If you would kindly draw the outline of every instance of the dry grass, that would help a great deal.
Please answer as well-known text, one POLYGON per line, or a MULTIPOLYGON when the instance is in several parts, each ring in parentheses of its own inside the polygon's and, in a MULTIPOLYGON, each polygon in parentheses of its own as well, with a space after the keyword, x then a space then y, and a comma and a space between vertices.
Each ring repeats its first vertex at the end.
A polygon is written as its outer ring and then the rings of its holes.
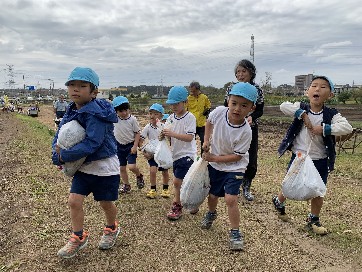
MULTIPOLYGON (((77 257, 67 261, 59 260, 56 255, 57 250, 64 245, 70 231, 70 223, 67 202, 70 180, 57 171, 50 161, 50 148, 51 136, 47 128, 40 125, 33 119, 24 118, 20 120, 13 115, 0 114, 0 131, 2 135, 0 148, 2 165, 1 176, 1 204, 0 243, 1 247, 0 264, 0 271, 361 271, 362 259, 361 247, 362 237, 360 215, 362 211, 362 202, 361 153, 353 155, 339 155, 337 162, 337 170, 329 177, 328 192, 322 214, 322 221, 332 233, 320 238, 304 230, 305 215, 308 211, 308 202, 288 202, 287 209, 294 219, 289 223, 279 222, 271 205, 271 196, 280 189, 280 182, 284 174, 287 161, 287 155, 278 160, 275 149, 285 131, 281 126, 263 124, 265 131, 261 130, 259 169, 258 175, 253 184, 256 200, 251 203, 240 202, 241 220, 241 228, 245 236, 245 251, 234 254, 228 250, 227 236, 228 222, 225 204, 222 199, 218 206, 219 217, 211 229, 207 231, 200 229, 199 222, 207 208, 205 202, 201 207, 201 211, 196 215, 185 214, 179 222, 171 222, 164 218, 172 200, 159 198, 154 200, 146 199, 145 195, 147 188, 141 191, 135 190, 129 195, 121 196, 117 203, 122 234, 114 249, 107 251, 101 251, 97 249, 98 240, 102 232, 104 217, 99 206, 93 201, 91 196, 85 201, 85 227, 91 232, 90 243, 77 257)), ((139 165, 147 180, 148 176, 148 167, 144 158, 140 158, 139 165)), ((135 179, 131 175, 131 181, 136 189, 135 179)))

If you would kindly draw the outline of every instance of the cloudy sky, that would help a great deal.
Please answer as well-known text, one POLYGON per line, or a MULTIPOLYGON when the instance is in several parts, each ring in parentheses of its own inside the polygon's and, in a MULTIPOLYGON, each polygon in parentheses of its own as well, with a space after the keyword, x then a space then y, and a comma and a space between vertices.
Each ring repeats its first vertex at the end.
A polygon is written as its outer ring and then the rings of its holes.
POLYGON ((72 69, 77 66, 87 66, 93 68, 100 76, 101 89, 123 85, 188 85, 191 80, 198 80, 203 85, 211 85, 221 87, 228 82, 234 80, 233 68, 237 61, 243 58, 250 59, 251 35, 254 34, 255 48, 255 64, 257 68, 257 76, 256 81, 260 83, 268 71, 272 76, 272 85, 277 86, 285 83, 294 85, 294 75, 311 73, 328 75, 337 84, 362 84, 362 6, 358 0, 293 0, 232 0, 111 0, 101 1, 79 0, 2 0, 0 18, 0 88, 6 87, 9 80, 7 68, 12 67, 16 89, 25 85, 40 85, 47 88, 53 81, 56 89, 62 87, 72 69))

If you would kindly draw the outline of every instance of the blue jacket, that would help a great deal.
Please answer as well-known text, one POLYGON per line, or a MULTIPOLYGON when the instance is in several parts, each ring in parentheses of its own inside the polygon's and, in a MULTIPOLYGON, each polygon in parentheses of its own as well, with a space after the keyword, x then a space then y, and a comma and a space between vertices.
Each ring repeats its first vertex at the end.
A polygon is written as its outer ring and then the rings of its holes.
MULTIPOLYGON (((64 124, 76 119, 86 132, 86 136, 84 140, 67 150, 61 148, 60 155, 63 162, 75 161, 83 157, 87 157, 85 162, 89 162, 111 157, 117 153, 117 149, 116 140, 113 133, 114 127, 114 123, 118 121, 116 112, 111 104, 105 100, 101 99, 94 99, 82 107, 81 109, 77 110, 74 102, 71 102, 60 124, 59 129, 64 124)), ((55 151, 55 146, 57 142, 59 128, 52 143, 52 160, 55 165, 60 165, 59 156, 55 151)))
MULTIPOLYGON (((293 142, 301 130, 304 123, 302 119, 295 117, 293 122, 289 128, 286 134, 279 147, 278 152, 281 157, 287 150, 291 150, 292 146, 293 146, 293 142)), ((335 140, 335 136, 331 135, 327 135, 323 137, 324 144, 327 151, 328 157, 328 161, 329 171, 335 170, 334 169, 335 160, 336 156, 335 147, 336 142, 335 140)), ((332 117, 339 112, 335 109, 324 106, 323 109, 323 123, 327 125, 331 125, 332 117)), ((306 103, 301 103, 300 105, 301 109, 307 112, 310 110, 310 105, 306 103)))

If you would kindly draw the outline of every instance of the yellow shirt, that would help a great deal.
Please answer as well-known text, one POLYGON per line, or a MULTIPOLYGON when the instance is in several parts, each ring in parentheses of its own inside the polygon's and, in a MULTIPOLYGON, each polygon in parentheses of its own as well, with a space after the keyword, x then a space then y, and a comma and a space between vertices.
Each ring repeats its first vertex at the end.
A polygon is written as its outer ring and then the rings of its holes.
POLYGON ((205 126, 206 122, 206 116, 203 115, 203 113, 206 109, 210 109, 211 108, 211 104, 209 99, 208 98, 205 94, 200 93, 197 97, 190 95, 188 96, 188 100, 187 107, 188 111, 192 113, 196 118, 196 125, 197 127, 201 127, 205 126))

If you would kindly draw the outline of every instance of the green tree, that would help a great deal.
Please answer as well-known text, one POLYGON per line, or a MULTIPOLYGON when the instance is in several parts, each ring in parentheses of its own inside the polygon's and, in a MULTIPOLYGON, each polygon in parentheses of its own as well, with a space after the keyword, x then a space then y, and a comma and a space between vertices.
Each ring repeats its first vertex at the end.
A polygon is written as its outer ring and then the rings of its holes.
POLYGON ((360 103, 362 104, 362 88, 358 88, 360 89, 353 90, 351 96, 352 100, 353 98, 357 104, 360 103))
POLYGON ((340 93, 337 96, 338 101, 343 103, 343 104, 347 103, 345 102, 351 98, 351 92, 349 91, 344 91, 340 93))

